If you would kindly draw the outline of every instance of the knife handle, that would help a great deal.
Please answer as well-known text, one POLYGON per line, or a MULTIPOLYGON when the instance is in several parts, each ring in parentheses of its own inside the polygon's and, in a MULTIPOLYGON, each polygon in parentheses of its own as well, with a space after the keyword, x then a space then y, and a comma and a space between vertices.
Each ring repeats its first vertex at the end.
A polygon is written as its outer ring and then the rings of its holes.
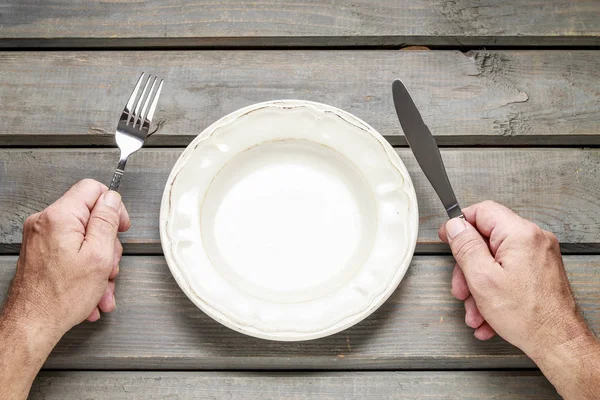
POLYGON ((455 205, 446 210, 448 215, 450 219, 457 218, 457 217, 460 218, 465 219, 465 218, 460 207, 458 203, 455 204, 455 205))

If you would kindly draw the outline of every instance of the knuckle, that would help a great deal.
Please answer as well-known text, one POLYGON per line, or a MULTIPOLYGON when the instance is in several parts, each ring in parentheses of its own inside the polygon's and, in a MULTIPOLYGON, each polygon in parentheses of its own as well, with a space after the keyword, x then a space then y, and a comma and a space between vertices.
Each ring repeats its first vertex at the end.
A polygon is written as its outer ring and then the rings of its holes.
POLYGON ((78 186, 81 188, 95 187, 98 186, 102 185, 101 183, 93 179, 89 178, 85 178, 78 182, 77 185, 78 186))
POLYGON ((57 207, 51 206, 43 210, 38 220, 42 223, 47 224, 51 227, 53 227, 61 225, 63 218, 61 211, 57 207))
POLYGON ((465 299, 467 296, 465 289, 457 286, 455 285, 453 285, 451 291, 452 296, 459 300, 465 300, 465 299))
POLYGON ((82 185, 98 184, 99 183, 95 180, 90 178, 85 178, 78 182, 82 185))
POLYGON ((116 240, 115 243, 115 250, 116 254, 121 255, 122 255, 123 251, 123 247, 120 241, 118 240, 116 240))
POLYGON ((525 241, 526 243, 531 244, 538 244, 548 239, 542 230, 542 229, 533 223, 530 222, 525 225, 525 228, 521 232, 521 239, 525 241))
POLYGON ((481 202, 481 206, 485 208, 493 208, 498 206, 499 205, 497 202, 490 200, 483 200, 485 201, 481 202))
POLYGON ((471 312, 466 312, 465 315, 465 321, 466 325, 470 327, 475 329, 476 328, 481 324, 480 318, 478 316, 471 312))
POLYGON ((37 219, 38 215, 39 214, 33 214, 26 218, 26 219, 23 226, 25 231, 31 231, 33 228, 37 219))
POLYGON ((34 234, 42 234, 44 231, 44 227, 43 229, 44 224, 43 223, 43 219, 42 221, 41 218, 34 222, 33 222, 28 232, 30 232, 34 234))
POLYGON ((114 265, 109 276, 109 279, 114 279, 118 276, 120 269, 118 262, 115 266, 114 265))
POLYGON ((116 307, 115 306, 115 305, 111 303, 111 304, 104 306, 104 310, 102 310, 106 313, 109 313, 114 311, 116 307))
POLYGON ((100 193, 106 191, 107 187, 103 184, 93 179, 87 178, 76 183, 72 188, 76 193, 83 194, 100 193))
POLYGON ((558 238, 557 237, 554 233, 547 231, 545 231, 546 235, 549 239, 551 241, 558 244, 559 242, 558 238))
POLYGON ((556 249, 556 248, 560 248, 560 244, 559 240, 555 234, 551 232, 547 231, 543 231, 543 232, 547 239, 549 244, 549 247, 556 249))

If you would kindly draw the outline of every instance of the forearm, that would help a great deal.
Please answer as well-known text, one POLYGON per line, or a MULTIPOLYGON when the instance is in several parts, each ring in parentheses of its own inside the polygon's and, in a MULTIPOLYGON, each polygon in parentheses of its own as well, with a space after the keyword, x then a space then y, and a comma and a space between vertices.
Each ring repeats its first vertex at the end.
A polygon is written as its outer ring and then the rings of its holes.
POLYGON ((0 316, 0 385, 3 400, 26 399, 34 379, 50 353, 61 337, 53 331, 53 327, 27 320, 27 309, 16 309, 7 304, 0 316))
POLYGON ((600 343, 584 323, 579 334, 555 346, 549 345, 547 351, 540 351, 532 357, 540 369, 564 399, 575 400, 600 399, 600 343))

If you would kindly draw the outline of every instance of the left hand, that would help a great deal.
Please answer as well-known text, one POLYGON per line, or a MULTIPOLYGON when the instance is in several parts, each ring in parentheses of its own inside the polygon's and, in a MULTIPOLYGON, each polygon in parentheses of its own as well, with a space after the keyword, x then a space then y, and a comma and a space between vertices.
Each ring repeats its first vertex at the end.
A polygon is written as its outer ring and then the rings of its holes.
POLYGON ((16 270, 4 308, 4 316, 32 326, 50 328, 58 338, 83 320, 95 321, 100 318, 100 312, 111 312, 116 306, 114 294, 115 286, 114 279, 118 274, 122 248, 116 233, 126 231, 130 225, 129 217, 119 194, 96 181, 87 179, 76 184, 58 200, 40 213, 32 215, 25 221, 21 251, 16 270))

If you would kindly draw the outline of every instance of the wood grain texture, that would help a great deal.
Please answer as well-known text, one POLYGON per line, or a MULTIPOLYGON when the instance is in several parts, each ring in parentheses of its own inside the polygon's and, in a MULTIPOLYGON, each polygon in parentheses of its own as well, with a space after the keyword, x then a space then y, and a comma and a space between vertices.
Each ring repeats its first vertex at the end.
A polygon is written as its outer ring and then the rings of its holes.
MULTIPOLYGON (((473 330, 464 325, 464 305, 450 296, 450 283, 454 260, 448 256, 418 256, 414 258, 405 278, 392 296, 372 315, 357 325, 333 336, 305 342, 273 342, 245 336, 221 325, 200 311, 180 290, 161 256, 126 256, 122 261, 116 289, 117 311, 101 317, 98 323, 85 323, 75 328, 63 338, 46 363, 46 368, 65 369, 364 369, 436 369, 529 368, 535 366, 525 355, 499 338, 483 343, 474 338, 473 330)), ((600 332, 600 256, 565 256, 565 265, 580 307, 593 329, 600 332)), ((0 260, 0 293, 4 293, 13 273, 16 256, 2 256, 0 260)))
POLYGON ((286 399, 293 400, 318 399, 324 400, 341 399, 417 399, 508 400, 547 400, 560 398, 548 381, 538 372, 501 372, 497 371, 471 372, 355 372, 348 373, 328 372, 255 373, 249 372, 94 372, 63 371, 59 372, 44 372, 34 381, 29 400, 79 400, 85 392, 85 398, 118 400, 123 399, 209 399, 213 400, 234 398, 252 400, 286 399))
POLYGON ((257 2, 222 0, 218 2, 202 2, 190 0, 175 0, 167 3, 157 0, 107 2, 103 1, 65 0, 42 2, 31 0, 9 0, 3 2, 0 17, 0 45, 8 47, 74 47, 215 46, 304 46, 327 47, 333 46, 470 45, 484 46, 497 45, 598 45, 600 41, 600 7, 595 0, 507 0, 500 2, 492 0, 272 0, 257 2))
POLYGON ((392 105, 391 81, 402 78, 440 145, 600 145, 600 131, 598 127, 598 100, 600 96, 600 51, 474 51, 464 54, 458 51, 215 51, 118 52, 0 52, 0 121, 0 146, 59 146, 114 145, 114 131, 117 119, 141 71, 156 73, 167 80, 155 118, 157 132, 147 141, 149 146, 186 145, 207 126, 229 113, 253 103, 284 98, 311 100, 329 104, 350 112, 369 123, 395 145, 407 145, 392 105))
MULTIPOLYGON (((600 149, 443 149, 442 153, 448 173, 460 203, 464 206, 491 198, 505 204, 558 236, 566 251, 583 252, 597 252, 600 248, 600 149)), ((83 178, 91 178, 108 183, 118 159, 118 151, 106 149, 41 149, 35 150, 5 149, 0 151, 0 252, 17 252, 21 239, 22 223, 28 215, 40 211, 59 197, 73 184, 83 178)), ((121 236, 126 252, 161 253, 158 226, 160 203, 165 183, 172 167, 180 154, 182 149, 143 149, 130 158, 120 189, 132 220, 132 228, 121 236)), ((412 176, 418 199, 420 219, 417 251, 448 251, 437 237, 437 230, 447 217, 439 200, 408 149, 396 149, 412 176)))

